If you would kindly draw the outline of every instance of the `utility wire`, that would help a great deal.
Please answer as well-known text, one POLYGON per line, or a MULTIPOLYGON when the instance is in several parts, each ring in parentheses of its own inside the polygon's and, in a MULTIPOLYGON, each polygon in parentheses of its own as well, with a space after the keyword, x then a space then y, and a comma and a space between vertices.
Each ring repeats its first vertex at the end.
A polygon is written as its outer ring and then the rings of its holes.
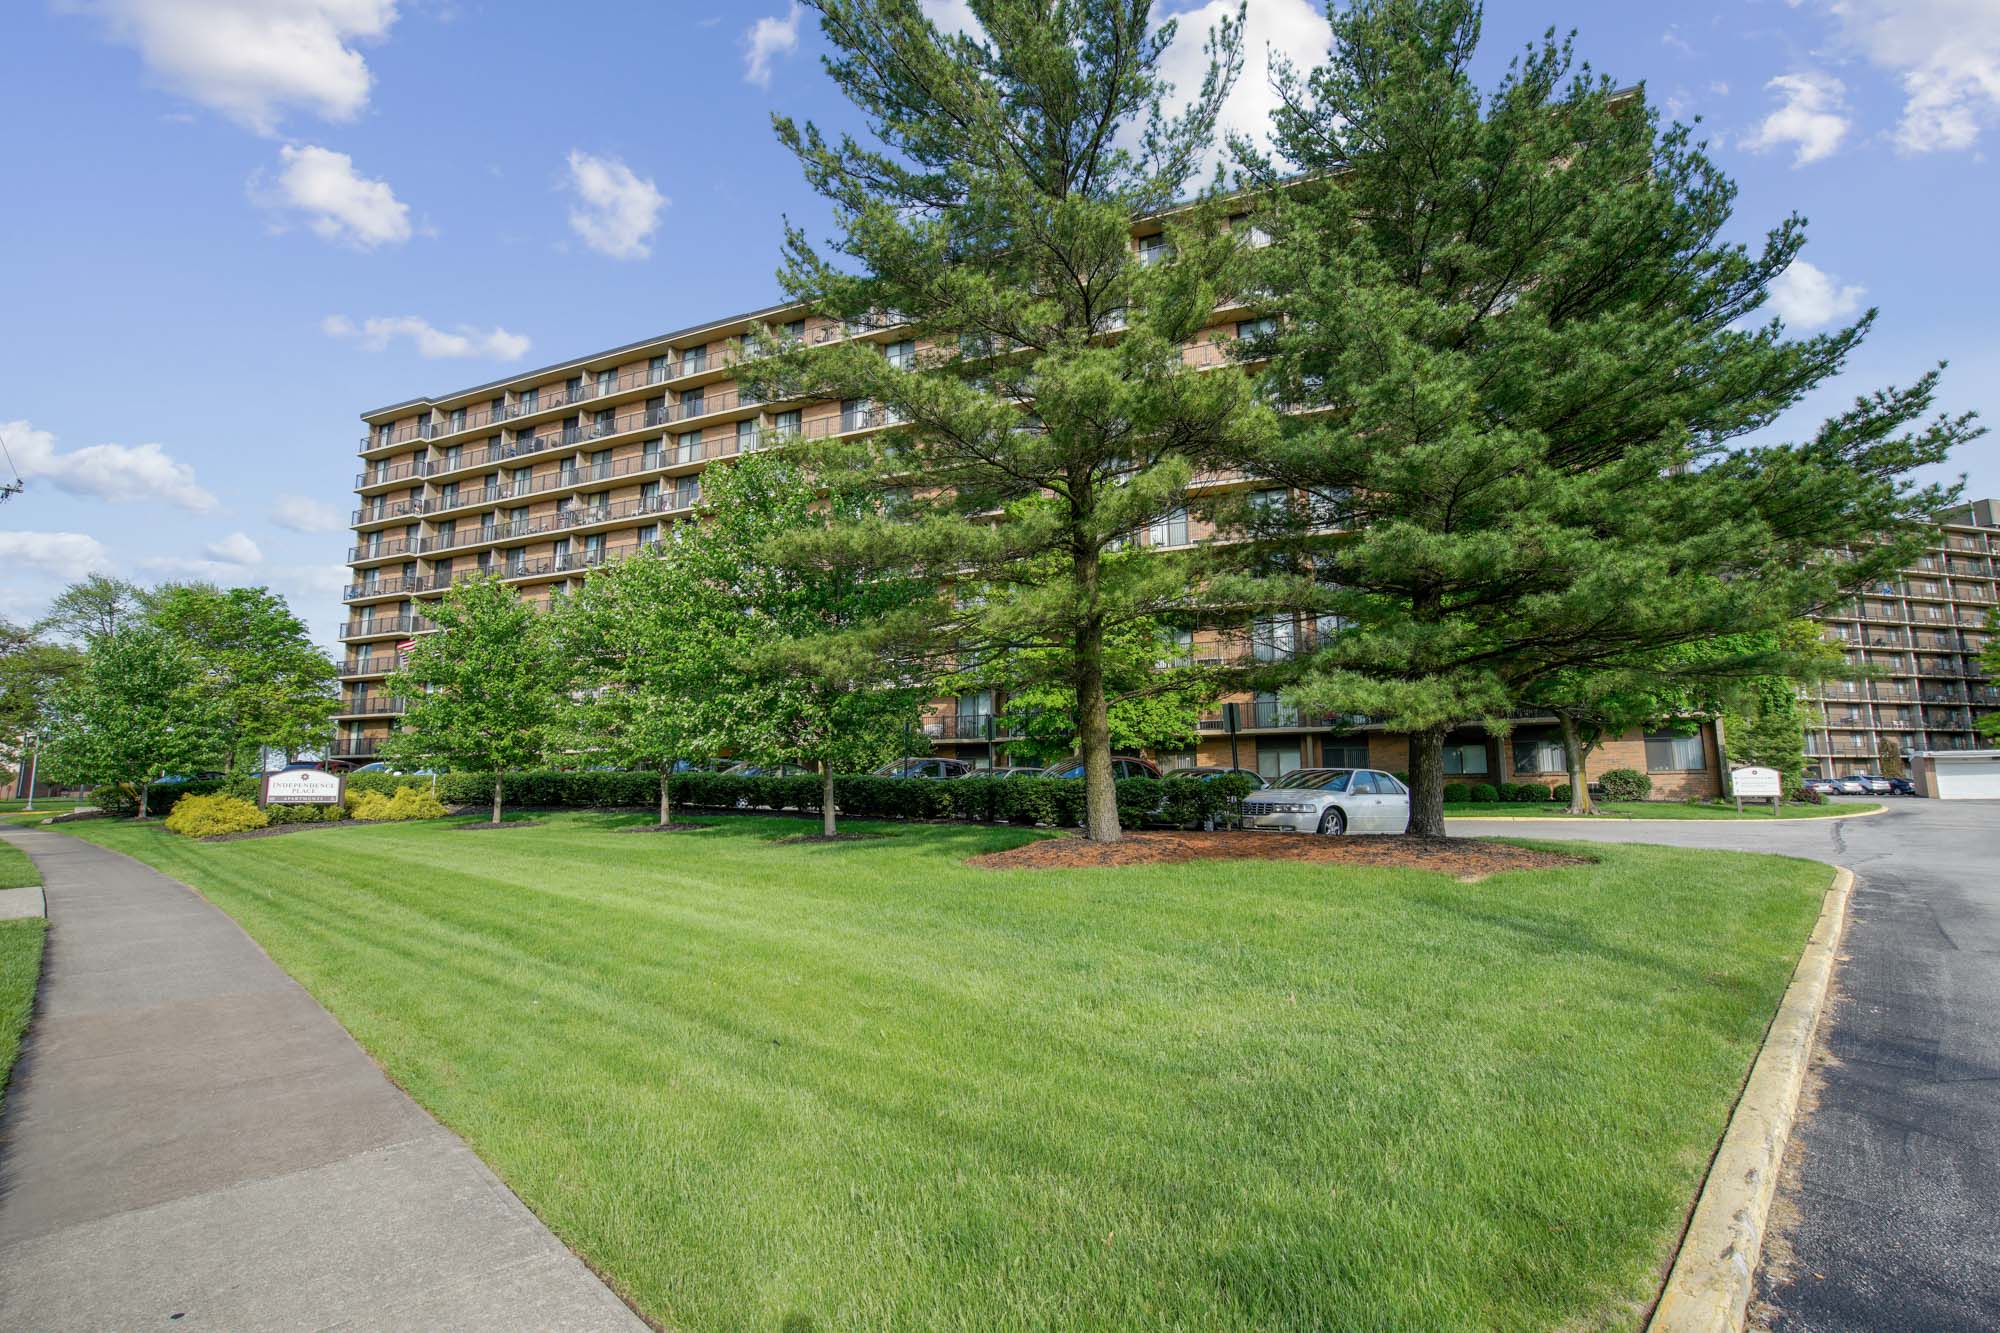
POLYGON ((4 436, 0 436, 0 455, 5 457, 8 473, 13 474, 13 481, 0 483, 0 504, 4 504, 6 500, 24 491, 25 483, 18 473, 10 452, 7 448, 4 436))

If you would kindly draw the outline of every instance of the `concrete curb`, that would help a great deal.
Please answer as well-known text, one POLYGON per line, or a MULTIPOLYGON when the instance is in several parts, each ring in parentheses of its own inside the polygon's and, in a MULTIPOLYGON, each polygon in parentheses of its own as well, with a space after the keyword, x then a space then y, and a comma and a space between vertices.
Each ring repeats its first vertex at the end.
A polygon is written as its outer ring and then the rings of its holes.
POLYGON ((1818 1024, 1825 1005, 1854 880, 1852 870, 1838 866, 1822 910, 1717 1151, 1664 1290, 1648 1326, 1649 1333, 1738 1333, 1743 1329, 1782 1160, 1794 1122, 1818 1024))
POLYGON ((1864 818, 1889 813, 1889 807, 1883 806, 1872 810, 1830 815, 1772 819, 1765 821, 1756 821, 1748 818, 1721 820, 1686 819, 1625 815, 1583 816, 1516 816, 1446 815, 1447 820, 1486 822, 1518 822, 1536 824, 1575 823, 1603 824, 1613 822, 1683 824, 1724 823, 1767 823, 1771 825, 1810 825, 1848 819, 1864 818))

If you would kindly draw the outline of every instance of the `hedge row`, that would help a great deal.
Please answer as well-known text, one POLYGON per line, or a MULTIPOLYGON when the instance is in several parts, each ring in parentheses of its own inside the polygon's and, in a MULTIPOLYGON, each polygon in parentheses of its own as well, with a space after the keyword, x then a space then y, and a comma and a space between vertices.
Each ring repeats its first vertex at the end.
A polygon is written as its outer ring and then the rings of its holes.
MULTIPOLYGON (((945 780, 844 776, 835 778, 835 804, 842 815, 861 818, 962 820, 979 822, 1073 826, 1083 822, 1084 786, 1076 780, 968 778, 945 780)), ((658 802, 658 775, 645 772, 600 772, 531 771, 505 774, 502 784, 503 803, 512 806, 547 808, 653 808, 658 802)), ((1250 784, 1245 778, 1226 776, 1211 780, 1130 778, 1116 783, 1121 821, 1191 825, 1229 814, 1250 784)), ((822 788, 818 776, 752 777, 690 771, 671 778, 671 797, 676 805, 725 809, 753 808, 818 812, 822 788)), ((483 806, 492 800, 492 775, 477 773, 439 774, 436 795, 447 805, 483 806)), ((185 795, 223 792, 255 798, 255 778, 154 786, 150 808, 162 814, 185 795)), ((349 774, 349 796, 366 792, 393 793, 398 787, 427 786, 427 779, 384 773, 349 774)))
POLYGON ((1445 783, 1443 800, 1447 803, 1518 803, 1525 802, 1544 803, 1554 800, 1568 801, 1569 797, 1568 785, 1552 787, 1539 783, 1503 783, 1445 783))

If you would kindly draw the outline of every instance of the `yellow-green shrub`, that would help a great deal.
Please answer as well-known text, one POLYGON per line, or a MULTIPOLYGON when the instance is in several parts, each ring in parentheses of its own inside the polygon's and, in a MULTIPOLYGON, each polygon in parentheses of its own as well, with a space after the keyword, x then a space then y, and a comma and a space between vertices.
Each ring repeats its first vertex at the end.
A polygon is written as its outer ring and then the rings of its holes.
POLYGON ((396 821, 439 818, 448 813, 444 805, 422 788, 405 786, 398 788, 392 796, 376 792, 350 792, 347 798, 348 813, 356 820, 383 821, 396 821))
POLYGON ((219 794, 185 796, 176 802, 164 825, 171 832, 188 837, 206 837, 265 828, 268 822, 266 815, 254 802, 238 797, 219 794))

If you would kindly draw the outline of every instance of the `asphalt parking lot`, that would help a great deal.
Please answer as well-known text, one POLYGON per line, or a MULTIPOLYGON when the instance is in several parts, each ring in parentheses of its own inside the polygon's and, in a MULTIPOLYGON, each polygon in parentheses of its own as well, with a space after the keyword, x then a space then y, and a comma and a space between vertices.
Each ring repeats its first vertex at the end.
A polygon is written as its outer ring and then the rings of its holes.
POLYGON ((1815 1067, 1818 1077, 1781 1186, 1777 1242, 1767 1247, 1751 1326, 1781 1331, 2000 1329, 2000 802, 1946 802, 1888 797, 1886 813, 1852 820, 1565 823, 1535 827, 1519 822, 1452 820, 1452 834, 1655 843, 1788 854, 1849 866, 1857 877, 1830 1020, 1820 1031, 1815 1067))

